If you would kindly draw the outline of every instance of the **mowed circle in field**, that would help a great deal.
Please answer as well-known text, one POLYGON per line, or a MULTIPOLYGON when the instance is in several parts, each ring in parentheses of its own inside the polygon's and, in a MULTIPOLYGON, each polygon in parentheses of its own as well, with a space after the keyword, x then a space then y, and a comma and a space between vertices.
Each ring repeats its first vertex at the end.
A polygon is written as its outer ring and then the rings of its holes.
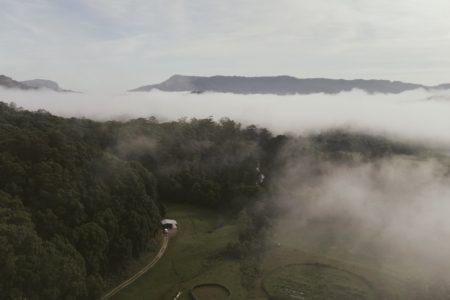
POLYGON ((278 268, 269 273, 263 280, 264 289, 271 299, 316 299, 339 300, 343 299, 350 300, 369 300, 376 299, 374 291, 369 282, 363 278, 357 275, 347 271, 338 269, 328 265, 318 264, 294 264, 278 268))
POLYGON ((231 292, 226 287, 219 284, 212 283, 210 284, 203 284, 194 286, 191 290, 191 294, 195 300, 225 300, 229 298, 231 294, 231 292))

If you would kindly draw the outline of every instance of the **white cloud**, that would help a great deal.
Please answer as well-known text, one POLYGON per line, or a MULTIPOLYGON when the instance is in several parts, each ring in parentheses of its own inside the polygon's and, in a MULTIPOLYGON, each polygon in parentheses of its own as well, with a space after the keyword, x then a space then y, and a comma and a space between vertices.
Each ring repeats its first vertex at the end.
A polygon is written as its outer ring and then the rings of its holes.
POLYGON ((29 92, 6 90, 0 90, 0 101, 15 102, 19 105, 32 110, 43 108, 57 115, 87 117, 96 119, 129 118, 157 116, 163 120, 190 117, 204 118, 211 116, 215 118, 228 117, 246 124, 251 123, 268 128, 278 133, 291 132, 296 134, 338 127, 347 127, 352 129, 372 131, 414 141, 431 142, 450 146, 450 138, 448 134, 450 127, 450 95, 446 93, 437 94, 421 91, 406 92, 398 95, 369 95, 360 91, 356 91, 334 95, 326 95, 322 94, 282 96, 268 95, 243 95, 206 93, 201 95, 186 93, 168 93, 156 91, 148 93, 133 93, 102 95, 74 94, 65 94, 49 92, 29 92))

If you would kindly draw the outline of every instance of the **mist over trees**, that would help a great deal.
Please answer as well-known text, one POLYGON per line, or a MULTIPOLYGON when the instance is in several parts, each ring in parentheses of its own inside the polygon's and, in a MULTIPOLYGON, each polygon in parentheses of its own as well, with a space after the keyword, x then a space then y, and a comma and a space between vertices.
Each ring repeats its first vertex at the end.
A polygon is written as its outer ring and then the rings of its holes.
POLYGON ((2 271, 0 283, 3 299, 97 299, 103 292, 105 278, 110 274, 118 271, 131 259, 139 256, 146 248, 149 241, 158 237, 160 219, 164 212, 163 201, 174 201, 236 211, 248 204, 258 191, 255 168, 258 161, 266 159, 262 149, 270 146, 271 135, 268 131, 250 127, 244 129, 232 121, 226 119, 217 124, 210 119, 160 123, 153 119, 139 119, 124 123, 116 122, 99 123, 84 119, 65 119, 51 115, 45 111, 30 112, 1 102, 0 107, 0 203, 0 248, 2 271))
MULTIPOLYGON (((201 206, 234 214, 239 224, 239 240, 227 246, 226 253, 240 260, 244 286, 251 288, 258 277, 261 254, 264 250, 267 231, 276 215, 284 213, 274 197, 284 186, 273 186, 277 175, 291 164, 292 159, 310 158, 310 162, 317 161, 349 164, 360 161, 371 161, 395 155, 415 155, 422 152, 423 148, 392 142, 383 137, 335 130, 305 137, 275 136, 268 130, 254 126, 245 127, 227 118, 216 122, 209 118, 160 122, 153 117, 125 121, 96 122, 86 119, 56 117, 43 110, 34 112, 26 111, 11 104, 0 103, 0 270, 1 299, 98 299, 104 292, 108 278, 115 273, 119 273, 131 260, 139 257, 159 237, 160 219, 165 213, 165 203, 172 202, 201 206), (266 176, 263 182, 259 181, 260 171, 266 176)), ((296 174, 307 178, 322 172, 321 168, 308 168, 309 174, 296 174)))

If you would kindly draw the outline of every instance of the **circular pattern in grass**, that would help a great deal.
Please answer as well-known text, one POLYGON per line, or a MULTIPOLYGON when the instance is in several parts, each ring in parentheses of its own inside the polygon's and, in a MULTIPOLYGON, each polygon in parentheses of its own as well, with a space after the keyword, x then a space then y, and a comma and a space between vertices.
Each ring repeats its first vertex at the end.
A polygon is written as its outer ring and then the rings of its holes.
POLYGON ((284 299, 312 299, 317 300, 321 299, 334 300, 339 300, 343 299, 350 300, 369 300, 376 299, 374 291, 370 283, 364 278, 350 272, 322 264, 294 264, 277 268, 266 276, 263 281, 263 285, 264 289, 271 299, 284 299))
POLYGON ((207 283, 205 284, 201 284, 193 286, 190 291, 191 297, 195 300, 224 300, 228 299, 231 295, 231 291, 226 287, 220 284, 214 283, 207 283))

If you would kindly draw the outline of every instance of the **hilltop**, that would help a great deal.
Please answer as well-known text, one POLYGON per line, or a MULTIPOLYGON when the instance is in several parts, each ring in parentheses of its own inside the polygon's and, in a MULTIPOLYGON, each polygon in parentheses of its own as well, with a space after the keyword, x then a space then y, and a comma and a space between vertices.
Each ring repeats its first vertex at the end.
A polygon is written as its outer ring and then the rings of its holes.
POLYGON ((35 90, 46 89, 51 90, 57 92, 76 92, 74 91, 61 88, 57 82, 45 79, 37 79, 21 81, 18 81, 4 75, 0 75, 0 87, 11 89, 28 90, 35 90))
POLYGON ((443 84, 436 86, 427 86, 419 84, 409 83, 399 81, 379 80, 367 80, 361 79, 351 80, 319 78, 310 78, 302 79, 290 76, 245 77, 241 76, 214 76, 210 77, 194 76, 175 75, 160 83, 142 86, 129 91, 136 92, 136 91, 145 92, 155 89, 163 91, 173 92, 186 91, 195 93, 210 92, 245 94, 275 94, 279 95, 300 94, 312 94, 317 93, 334 94, 355 89, 359 89, 371 94, 375 93, 392 94, 396 94, 408 91, 420 89, 446 89, 450 88, 450 84, 443 84))

